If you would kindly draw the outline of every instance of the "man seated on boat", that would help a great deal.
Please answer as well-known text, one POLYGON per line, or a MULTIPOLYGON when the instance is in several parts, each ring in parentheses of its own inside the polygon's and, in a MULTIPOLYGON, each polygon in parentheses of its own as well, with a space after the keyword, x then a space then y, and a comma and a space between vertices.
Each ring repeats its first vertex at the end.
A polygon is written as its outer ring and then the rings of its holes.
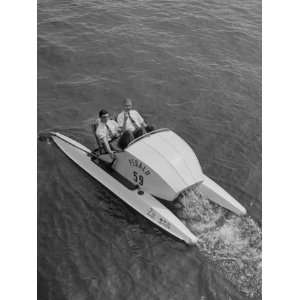
POLYGON ((150 125, 147 125, 141 115, 136 110, 132 109, 132 100, 128 98, 124 98, 124 110, 120 113, 119 114, 117 118, 118 123, 123 132, 128 131, 132 132, 132 133, 135 139, 136 138, 142 135, 147 132, 153 131, 154 127, 150 125))
POLYGON ((104 149, 104 153, 109 153, 112 159, 116 158, 115 157, 114 151, 119 150, 123 150, 127 146, 129 142, 133 140, 134 138, 131 132, 127 131, 122 132, 122 131, 117 122, 109 118, 109 114, 106 110, 102 109, 99 113, 99 117, 96 122, 95 134, 100 150, 104 149))

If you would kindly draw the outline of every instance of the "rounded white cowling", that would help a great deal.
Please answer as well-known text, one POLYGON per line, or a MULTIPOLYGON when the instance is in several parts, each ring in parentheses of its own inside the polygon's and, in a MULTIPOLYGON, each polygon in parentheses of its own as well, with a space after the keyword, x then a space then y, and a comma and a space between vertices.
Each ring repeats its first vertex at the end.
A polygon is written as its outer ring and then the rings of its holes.
POLYGON ((136 140, 127 147, 115 166, 116 170, 131 181, 140 185, 144 190, 157 197, 171 201, 176 198, 178 194, 190 186, 203 180, 203 173, 199 162, 191 147, 185 141, 172 131, 167 129, 160 129, 144 136, 136 140))

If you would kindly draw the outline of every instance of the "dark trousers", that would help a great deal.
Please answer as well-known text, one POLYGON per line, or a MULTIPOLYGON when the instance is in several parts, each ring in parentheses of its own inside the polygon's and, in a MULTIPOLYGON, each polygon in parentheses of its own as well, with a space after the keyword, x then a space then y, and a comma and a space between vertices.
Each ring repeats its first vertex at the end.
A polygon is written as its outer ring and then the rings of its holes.
POLYGON ((143 134, 148 133, 154 130, 154 126, 150 125, 145 126, 147 127, 142 127, 138 128, 133 132, 134 138, 137 138, 143 135, 143 134))
POLYGON ((130 142, 146 133, 150 132, 154 130, 154 127, 150 125, 149 125, 144 128, 144 127, 137 128, 134 132, 127 130, 125 132, 124 131, 120 137, 110 142, 111 147, 115 150, 117 150, 117 148, 121 148, 119 149, 123 150, 127 147, 130 142))
POLYGON ((127 130, 126 131, 122 133, 122 134, 118 139, 118 147, 122 149, 123 150, 125 149, 132 140, 134 140, 135 136, 134 135, 131 131, 127 130))

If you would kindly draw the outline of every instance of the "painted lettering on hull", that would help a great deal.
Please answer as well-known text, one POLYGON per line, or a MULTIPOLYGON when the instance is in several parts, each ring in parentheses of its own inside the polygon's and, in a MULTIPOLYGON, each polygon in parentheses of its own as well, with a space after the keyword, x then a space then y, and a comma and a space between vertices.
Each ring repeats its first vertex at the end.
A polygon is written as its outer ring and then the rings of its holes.
POLYGON ((159 221, 157 222, 168 229, 172 228, 171 227, 171 224, 164 218, 156 214, 156 212, 151 208, 147 211, 147 215, 154 220, 159 221))
POLYGON ((147 166, 138 160, 136 159, 128 159, 130 167, 135 167, 140 170, 147 176, 151 174, 151 172, 147 167, 147 166))

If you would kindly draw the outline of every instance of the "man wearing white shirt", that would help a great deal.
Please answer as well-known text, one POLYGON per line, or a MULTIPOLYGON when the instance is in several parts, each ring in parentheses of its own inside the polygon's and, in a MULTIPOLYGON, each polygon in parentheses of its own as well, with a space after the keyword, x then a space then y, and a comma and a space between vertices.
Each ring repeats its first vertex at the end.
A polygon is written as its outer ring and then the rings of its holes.
POLYGON ((122 129, 119 126, 117 122, 109 118, 109 114, 106 110, 102 109, 99 113, 99 117, 96 121, 95 127, 92 126, 100 151, 100 149, 104 149, 105 153, 111 154, 110 155, 113 160, 115 157, 113 150, 118 150, 126 148, 130 141, 134 139, 133 133, 128 130, 122 133, 122 129))
POLYGON ((97 139, 99 145, 103 145, 107 153, 109 153, 112 158, 114 158, 114 155, 112 147, 113 147, 112 142, 117 139, 120 135, 120 129, 117 122, 114 121, 109 118, 109 114, 106 110, 102 109, 99 113, 99 117, 96 121, 96 128, 95 135, 97 139))
POLYGON ((145 133, 153 130, 153 127, 147 125, 142 117, 137 111, 132 109, 132 103, 131 99, 127 98, 124 101, 124 110, 118 115, 117 119, 119 126, 122 130, 123 132, 128 131, 132 132, 135 138, 144 134, 145 133))

